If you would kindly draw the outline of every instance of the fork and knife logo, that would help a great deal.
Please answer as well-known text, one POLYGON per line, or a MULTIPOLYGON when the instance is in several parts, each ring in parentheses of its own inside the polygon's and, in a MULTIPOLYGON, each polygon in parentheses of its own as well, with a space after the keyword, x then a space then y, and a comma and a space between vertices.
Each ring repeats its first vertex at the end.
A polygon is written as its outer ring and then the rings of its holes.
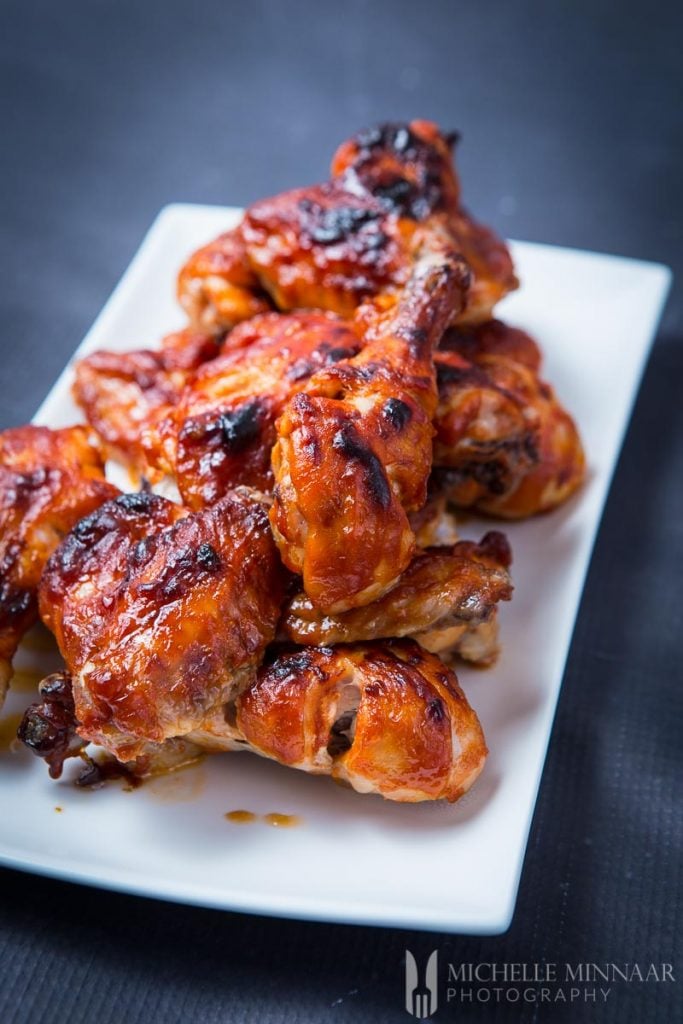
POLYGON ((426 1019, 436 1012, 438 1005, 438 951, 434 950, 428 958, 423 978, 421 978, 415 958, 410 950, 406 950, 405 982, 406 986, 405 1006, 408 1013, 420 1020, 426 1019))

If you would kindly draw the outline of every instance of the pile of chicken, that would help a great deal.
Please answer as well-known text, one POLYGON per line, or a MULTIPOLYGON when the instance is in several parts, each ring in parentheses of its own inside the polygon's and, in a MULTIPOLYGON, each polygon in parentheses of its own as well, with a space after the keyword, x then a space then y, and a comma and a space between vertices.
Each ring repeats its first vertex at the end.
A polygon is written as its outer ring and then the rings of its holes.
POLYGON ((513 519, 550 510, 568 497, 582 480, 584 460, 576 427, 539 374, 540 350, 528 335, 491 318, 495 303, 518 285, 505 243, 463 210, 449 139, 430 122, 417 121, 365 131, 339 147, 329 181, 253 204, 237 226, 191 256, 178 275, 178 295, 190 324, 151 350, 94 353, 76 364, 74 394, 90 425, 57 430, 28 426, 0 434, 0 682, 5 689, 11 677, 11 660, 23 633, 39 616, 57 639, 66 670, 45 680, 20 726, 20 736, 59 776, 64 760, 94 742, 139 775, 174 767, 203 752, 247 749, 308 772, 328 774, 358 790, 401 801, 459 798, 481 772, 487 753, 482 729, 450 666, 456 656, 484 666, 496 660, 496 606, 511 596, 509 547, 503 534, 490 530, 479 543, 456 540, 453 506, 513 519), (124 462, 141 489, 123 495, 104 478, 106 458, 124 462), (165 497, 171 480, 177 500, 165 497))

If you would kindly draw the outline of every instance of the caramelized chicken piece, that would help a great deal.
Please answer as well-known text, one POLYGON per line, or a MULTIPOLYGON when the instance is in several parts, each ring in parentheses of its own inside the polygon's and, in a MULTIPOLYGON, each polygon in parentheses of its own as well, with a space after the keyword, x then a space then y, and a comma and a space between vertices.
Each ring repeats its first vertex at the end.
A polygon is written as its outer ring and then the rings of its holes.
POLYGON ((467 328, 450 329, 444 334, 440 346, 440 352, 456 353, 473 363, 488 359, 506 359, 513 363, 520 364, 535 373, 541 372, 542 355, 539 345, 529 334, 500 320, 491 319, 475 326, 467 328))
POLYGON ((481 664, 492 664, 497 654, 495 619, 497 602, 511 599, 512 587, 507 569, 511 561, 510 548, 503 534, 490 531, 479 544, 463 540, 449 548, 430 548, 416 555, 393 589, 373 604, 332 615, 321 612, 302 591, 288 600, 280 628, 286 638, 298 644, 328 645, 386 638, 410 636, 435 654, 459 653, 481 664), (486 644, 472 644, 471 635, 475 630, 485 634, 486 644), (484 631, 479 630, 485 622, 490 627, 484 631))
POLYGON ((267 295, 262 290, 258 279, 249 265, 243 239, 239 229, 225 233, 193 254, 183 267, 178 278, 177 290, 179 300, 190 320, 200 330, 212 330, 221 333, 235 324, 271 309, 267 295))
POLYGON ((89 741, 81 735, 75 707, 72 677, 67 671, 50 674, 39 684, 39 699, 28 706, 22 718, 17 735, 27 748, 46 761, 51 778, 61 778, 65 760, 80 756, 85 766, 76 780, 76 785, 87 787, 98 786, 113 778, 123 778, 130 784, 136 785, 144 775, 165 774, 196 761, 204 752, 200 747, 182 737, 168 739, 159 744, 150 742, 140 745, 140 751, 133 761, 124 764, 110 755, 94 759, 85 752, 89 741))
POLYGON ((451 147, 458 137, 456 133, 444 136, 433 122, 417 120, 406 124, 385 124, 360 133, 340 146, 332 160, 332 175, 354 194, 367 193, 379 200, 389 209, 400 212, 402 216, 422 220, 435 213, 443 213, 455 247, 465 258, 473 274, 466 307, 454 317, 457 324, 474 323, 488 319, 494 306, 509 292, 519 287, 510 253, 504 242, 489 228, 474 221, 461 204, 461 188, 452 158, 451 147))
MULTIPOLYGON (((540 435, 538 464, 522 477, 517 486, 501 496, 486 497, 477 501, 477 509, 485 513, 507 519, 519 519, 551 511, 569 499, 583 483, 585 476, 585 454, 574 420, 558 401, 550 385, 539 382, 538 393, 535 403, 541 418, 540 435)), ((458 501, 459 486, 451 492, 452 500, 458 501)))
MULTIPOLYGON (((362 325, 329 314, 301 311, 290 314, 268 313, 241 324, 228 335, 220 356, 200 367, 176 404, 153 417, 142 430, 148 477, 166 473, 175 477, 184 502, 194 509, 216 500, 232 487, 240 484, 272 491, 271 451, 276 439, 275 422, 289 399, 304 388, 315 371, 360 352, 362 325)), ((541 355, 531 337, 494 320, 469 332, 448 332, 448 349, 434 352, 440 396, 437 414, 437 459, 475 480, 491 481, 499 489, 508 489, 537 462, 536 444, 540 418, 536 409, 527 402, 524 387, 541 355), (522 379, 515 393, 515 374, 522 379), (489 360, 479 366, 470 359, 489 360)), ((408 516, 419 547, 441 545, 456 541, 454 520, 446 508, 446 497, 435 491, 427 504, 408 516)))
POLYGON ((78 734, 71 680, 67 672, 52 673, 40 683, 39 690, 40 699, 30 705, 25 712, 18 730, 18 738, 38 756, 43 757, 48 766, 50 776, 57 779, 61 776, 64 762, 67 758, 80 755, 86 744, 78 734))
POLYGON ((483 768, 487 750, 479 721, 460 688, 456 677, 437 657, 410 640, 327 648, 306 647, 282 654, 270 665, 261 669, 256 680, 236 701, 236 726, 251 750, 289 766, 315 774, 330 775, 362 793, 377 793, 390 800, 409 802, 442 799, 455 801, 470 787, 483 768))
POLYGON ((354 326, 329 313, 301 312, 294 315, 267 313, 241 324, 230 333, 221 355, 201 368, 181 396, 177 406, 148 426, 142 435, 148 461, 174 476, 184 502, 193 509, 213 503, 234 486, 245 485, 272 491, 271 451, 276 440, 275 422, 289 398, 301 390, 316 371, 357 354, 362 344, 354 326))
POLYGON ((87 428, 79 426, 52 431, 45 427, 25 426, 0 433, 0 707, 11 677, 11 662, 21 638, 37 619, 37 589, 44 566, 57 545, 78 520, 118 493, 104 478, 102 454, 87 428))
POLYGON ((438 222, 455 249, 463 254, 475 275, 467 306, 453 306, 452 322, 471 322, 487 318, 495 302, 518 285, 507 246, 488 229, 475 223, 459 204, 460 189, 452 162, 449 141, 432 122, 416 121, 406 124, 385 125, 360 134, 340 147, 332 163, 333 180, 266 199, 249 206, 239 227, 196 254, 181 272, 177 289, 181 302, 196 325, 227 328, 251 312, 245 311, 243 296, 246 266, 280 310, 289 311, 304 307, 325 309, 349 318, 365 300, 391 298, 404 287, 412 271, 415 233, 428 223, 438 222), (217 256, 227 245, 228 255, 221 266, 217 256), (233 282, 240 284, 235 302, 231 301, 233 282), (209 262, 204 261, 206 252, 214 254, 209 262), (235 265, 234 249, 240 255, 235 265))
POLYGON ((540 351, 529 335, 494 320, 468 331, 448 330, 435 357, 439 387, 439 403, 435 419, 436 435, 434 446, 434 487, 442 489, 450 501, 461 507, 473 507, 486 513, 507 518, 520 518, 550 510, 566 500, 584 480, 585 460, 580 439, 573 420, 558 402, 551 387, 539 379, 540 351))
POLYGON ((55 634, 72 679, 75 711, 80 738, 98 743, 124 762, 146 754, 150 745, 186 735, 249 682, 275 632, 286 582, 269 527, 266 510, 256 493, 239 490, 228 495, 209 509, 194 514, 154 494, 143 493, 121 496, 78 523, 47 564, 40 587, 40 609, 44 622, 55 634))
MULTIPOLYGON (((452 330, 447 333, 434 357, 439 391, 439 401, 435 419, 434 461, 436 466, 449 466, 451 480, 462 479, 461 500, 457 500, 449 488, 449 496, 460 506, 476 505, 479 497, 487 493, 500 494, 507 492, 537 463, 540 416, 534 405, 528 401, 529 385, 536 380, 534 372, 514 359, 486 351, 483 344, 477 352, 472 344, 467 346, 468 358, 458 348, 460 333, 452 330), (474 498, 468 500, 468 486, 474 498)), ((477 336, 485 340, 489 327, 488 323, 466 336, 472 340, 477 336)))
POLYGON ((380 316, 363 311, 365 345, 360 354, 321 371, 287 405, 277 425, 278 439, 272 455, 276 486, 270 520, 285 565, 302 576, 305 591, 318 607, 330 613, 374 602, 393 585, 409 562, 416 542, 406 514, 421 508, 427 499, 426 486, 432 459, 432 420, 437 398, 432 352, 455 308, 463 303, 469 277, 464 265, 433 231, 425 235, 424 246, 416 259, 414 272, 394 308, 380 316))
POLYGON ((240 228, 252 267, 280 310, 289 311, 299 308, 318 308, 334 312, 344 317, 351 317, 361 302, 385 293, 391 295, 404 286, 410 274, 412 261, 412 241, 418 223, 387 211, 381 202, 366 194, 354 195, 333 181, 288 192, 256 203, 247 209, 240 228))
POLYGON ((141 443, 141 430, 157 410, 175 405, 183 388, 198 367, 218 354, 220 338, 213 334, 199 333, 190 328, 164 337, 158 350, 137 350, 125 352, 97 351, 76 362, 73 396, 84 412, 89 423, 107 445, 110 454, 143 474, 148 470, 141 443))
MULTIPOLYGON (((137 774, 169 770, 199 751, 248 750, 303 771, 331 776, 361 793, 377 793, 390 800, 408 802, 442 799, 456 801, 472 784, 482 770, 488 752, 479 721, 460 688, 456 677, 438 658, 411 641, 397 641, 330 648, 304 647, 285 652, 275 650, 275 660, 260 669, 246 688, 224 708, 216 708, 186 739, 171 739, 158 746, 150 743, 129 767, 137 774)), ((85 745, 68 674, 59 674, 41 684, 41 698, 27 709, 18 733, 25 744, 48 763, 52 777, 59 778, 65 758, 81 754, 85 745)), ((101 778, 98 762, 89 762, 97 783, 101 778)), ((122 766, 110 762, 108 774, 120 775, 122 766)))

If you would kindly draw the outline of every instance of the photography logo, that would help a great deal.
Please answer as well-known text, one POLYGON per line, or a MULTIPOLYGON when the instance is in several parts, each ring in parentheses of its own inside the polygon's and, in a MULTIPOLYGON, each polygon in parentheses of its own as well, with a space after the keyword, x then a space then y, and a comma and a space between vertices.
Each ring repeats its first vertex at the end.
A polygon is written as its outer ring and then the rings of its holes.
POLYGON ((427 961, 423 977, 420 976, 416 960, 410 950, 406 950, 405 981, 406 994, 405 1005, 407 1012, 418 1019, 426 1019, 436 1012, 438 1005, 438 951, 434 950, 430 955, 427 961))

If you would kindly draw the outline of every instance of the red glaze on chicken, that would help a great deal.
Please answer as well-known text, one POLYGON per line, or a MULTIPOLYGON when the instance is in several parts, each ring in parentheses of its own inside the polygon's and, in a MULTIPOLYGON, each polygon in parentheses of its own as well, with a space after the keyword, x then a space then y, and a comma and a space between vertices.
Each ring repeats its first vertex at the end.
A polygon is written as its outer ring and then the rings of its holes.
POLYGON ((439 403, 435 419, 434 464, 434 484, 455 504, 505 518, 522 518, 553 509, 566 500, 580 486, 585 474, 585 456, 575 423, 557 399, 551 387, 539 377, 540 351, 530 336, 495 320, 468 331, 448 330, 435 357, 439 387, 439 403))
POLYGON ((178 298, 189 318, 198 330, 216 331, 222 333, 236 324, 271 308, 270 303, 248 261, 243 238, 239 229, 226 232, 194 253, 182 268, 177 283, 178 298))
POLYGON ((329 775, 363 793, 377 793, 389 800, 408 802, 441 799, 456 801, 472 784, 482 770, 488 752, 479 721, 460 688, 456 677, 438 658, 409 640, 335 647, 306 647, 282 654, 259 672, 257 680, 236 701, 236 727, 251 749, 282 764, 315 774, 329 775))
POLYGON ((380 599, 369 605, 333 615, 321 612, 302 591, 293 595, 286 604, 280 630, 288 640, 300 644, 328 645, 397 637, 412 637, 429 650, 444 657, 456 654, 479 664, 492 664, 497 654, 496 612, 498 603, 512 598, 512 587, 508 570, 511 559, 510 548, 503 534, 491 532, 478 544, 463 540, 450 547, 432 548, 417 553, 394 587, 380 599))
POLYGON ((25 426, 0 433, 0 707, 12 673, 11 662, 21 638, 37 619, 37 590, 43 569, 49 557, 63 538, 79 519, 119 493, 104 477, 103 454, 88 428, 79 426, 54 431, 45 427, 25 426))
POLYGON ((220 338, 213 334, 201 333, 189 328, 164 337, 159 348, 118 352, 99 350, 78 361, 75 367, 74 398, 84 412, 89 423, 106 445, 110 454, 141 474, 148 473, 147 460, 142 446, 141 433, 154 414, 176 404, 183 389, 198 367, 218 354, 220 338))
POLYGON ((78 524, 48 562, 40 588, 40 612, 47 626, 54 632, 73 681, 73 695, 79 736, 100 744, 124 762, 144 753, 148 744, 185 736, 233 697, 251 679, 275 633, 286 582, 268 524, 267 513, 257 494, 237 490, 203 512, 191 513, 161 497, 147 493, 126 495, 106 504, 78 524))
POLYGON ((415 232, 425 223, 437 221, 472 269, 473 281, 466 306, 458 304, 452 309, 451 322, 468 323, 488 318, 495 303, 518 285, 508 248, 491 230, 473 221, 460 204, 460 188, 449 150, 454 136, 444 136, 432 122, 417 121, 401 124, 387 124, 362 132, 341 146, 333 159, 331 181, 265 199, 250 206, 237 229, 196 253, 181 272, 178 286, 180 299, 195 324, 220 329, 256 312, 243 303, 250 272, 258 283, 256 295, 267 292, 277 309, 320 308, 351 318, 357 306, 367 300, 389 299, 404 287, 412 271, 415 232), (227 256, 217 258, 227 246, 227 256))
POLYGON ((163 417, 159 417, 142 433, 147 461, 174 476, 184 502, 193 509, 212 504, 236 485, 246 485, 272 492, 271 452, 277 438, 275 424, 289 398, 304 388, 308 379, 319 370, 357 354, 362 344, 354 326, 331 314, 304 311, 296 314, 263 314, 243 323, 231 332, 220 356, 201 368, 182 394, 176 406, 163 417))
POLYGON ((337 612, 373 602, 392 586, 409 563, 416 542, 407 514, 424 506, 432 457, 432 419, 438 402, 432 354, 454 309, 464 301, 468 280, 466 268, 434 230, 426 234, 412 276, 393 308, 378 316, 375 306, 361 312, 365 344, 360 354, 319 372, 287 405, 277 425, 278 439, 272 455, 276 486, 270 520, 285 565, 302 576, 304 589, 313 602, 326 612, 337 612))

